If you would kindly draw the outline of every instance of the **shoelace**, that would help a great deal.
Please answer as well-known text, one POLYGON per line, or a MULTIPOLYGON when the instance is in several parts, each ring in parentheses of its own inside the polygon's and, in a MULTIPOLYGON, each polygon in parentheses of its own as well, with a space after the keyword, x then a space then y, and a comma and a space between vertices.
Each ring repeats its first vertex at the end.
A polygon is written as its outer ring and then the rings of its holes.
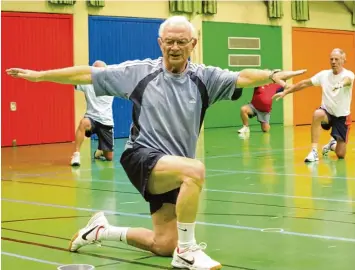
POLYGON ((193 245, 194 246, 192 246, 188 248, 192 251, 205 250, 207 248, 207 244, 205 242, 201 242, 201 243, 193 245))

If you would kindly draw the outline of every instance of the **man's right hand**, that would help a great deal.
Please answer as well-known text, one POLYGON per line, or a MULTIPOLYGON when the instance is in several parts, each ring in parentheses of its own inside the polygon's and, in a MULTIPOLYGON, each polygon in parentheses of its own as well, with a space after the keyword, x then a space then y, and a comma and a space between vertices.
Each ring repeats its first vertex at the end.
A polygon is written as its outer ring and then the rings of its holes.
POLYGON ((32 70, 23 69, 17 68, 11 68, 6 70, 7 74, 15 78, 20 78, 25 79, 29 81, 36 82, 40 81, 40 78, 41 72, 36 71, 32 70))
POLYGON ((284 91, 277 93, 272 97, 272 99, 276 99, 277 102, 278 100, 283 98, 287 95, 287 91, 286 93, 285 90, 284 91))

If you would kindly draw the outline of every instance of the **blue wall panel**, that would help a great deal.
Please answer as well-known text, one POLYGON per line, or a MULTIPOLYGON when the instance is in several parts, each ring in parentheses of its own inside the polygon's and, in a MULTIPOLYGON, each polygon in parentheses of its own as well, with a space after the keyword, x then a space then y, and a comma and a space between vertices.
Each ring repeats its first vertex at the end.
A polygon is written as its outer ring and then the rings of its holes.
MULTIPOLYGON (((164 21, 161 19, 130 18, 122 17, 89 16, 89 60, 91 65, 96 60, 101 60, 109 64, 117 64, 127 60, 132 60, 150 58, 154 59, 162 55, 157 42, 159 25, 164 21)), ((114 124, 114 137, 119 138, 128 137, 130 125, 132 121, 132 105, 131 101, 122 99, 116 97, 113 104, 114 124)))

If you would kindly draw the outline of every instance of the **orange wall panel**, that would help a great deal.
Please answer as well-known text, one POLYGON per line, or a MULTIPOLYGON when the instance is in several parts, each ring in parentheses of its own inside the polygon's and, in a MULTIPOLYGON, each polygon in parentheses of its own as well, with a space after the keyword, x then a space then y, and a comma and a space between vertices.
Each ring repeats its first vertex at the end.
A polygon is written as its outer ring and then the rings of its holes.
MULTIPOLYGON (((355 33, 350 31, 327 30, 303 28, 293 28, 292 35, 292 47, 293 69, 308 69, 307 73, 294 79, 294 83, 311 77, 320 71, 326 69, 330 69, 329 58, 330 53, 333 48, 340 48, 344 50, 347 56, 346 68, 355 72, 355 33)), ((311 124, 313 112, 321 103, 321 87, 311 87, 295 93, 293 98, 294 106, 294 125, 298 125, 311 124)), ((353 114, 355 111, 355 90, 353 90, 351 110, 353 114)))

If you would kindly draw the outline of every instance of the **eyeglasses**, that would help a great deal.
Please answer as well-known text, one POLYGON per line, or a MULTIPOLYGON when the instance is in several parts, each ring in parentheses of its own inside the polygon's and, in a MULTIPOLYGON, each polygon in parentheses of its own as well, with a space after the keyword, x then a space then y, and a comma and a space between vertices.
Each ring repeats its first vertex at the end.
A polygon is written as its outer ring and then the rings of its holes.
POLYGON ((178 40, 167 39, 163 40, 161 37, 162 42, 168 47, 173 47, 176 42, 177 46, 181 48, 187 46, 194 38, 189 39, 191 40, 184 39, 178 40))

